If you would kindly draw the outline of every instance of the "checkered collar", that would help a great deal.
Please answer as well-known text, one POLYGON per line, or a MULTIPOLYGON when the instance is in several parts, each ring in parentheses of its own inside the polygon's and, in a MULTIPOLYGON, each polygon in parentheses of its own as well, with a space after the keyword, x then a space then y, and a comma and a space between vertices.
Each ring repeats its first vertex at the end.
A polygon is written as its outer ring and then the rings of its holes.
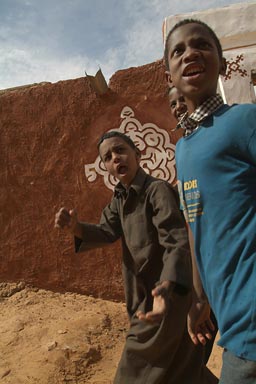
POLYGON ((184 136, 188 136, 191 133, 196 129, 197 129, 200 123, 218 109, 218 108, 224 104, 222 97, 218 94, 215 95, 210 97, 197 108, 195 110, 190 116, 188 116, 188 112, 185 113, 177 125, 176 128, 177 129, 181 128, 185 130, 184 136))

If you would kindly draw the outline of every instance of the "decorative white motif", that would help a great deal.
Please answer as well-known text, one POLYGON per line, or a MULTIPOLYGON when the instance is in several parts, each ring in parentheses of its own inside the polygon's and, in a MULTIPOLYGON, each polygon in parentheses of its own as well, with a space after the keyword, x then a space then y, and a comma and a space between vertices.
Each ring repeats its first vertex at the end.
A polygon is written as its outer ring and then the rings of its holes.
MULTIPOLYGON (((175 168, 175 145, 170 142, 170 138, 167 132, 152 123, 147 123, 143 125, 134 117, 134 111, 126 105, 121 112, 121 117, 123 121, 118 129, 112 129, 128 135, 139 149, 141 153, 141 159, 140 164, 146 173, 151 174, 152 176, 160 178, 171 183, 174 181, 176 173, 175 168)), ((94 163, 85 165, 85 174, 89 182, 94 182, 98 174, 103 176, 105 185, 110 189, 113 190, 118 181, 112 176, 108 174, 100 157, 98 156, 94 163)))

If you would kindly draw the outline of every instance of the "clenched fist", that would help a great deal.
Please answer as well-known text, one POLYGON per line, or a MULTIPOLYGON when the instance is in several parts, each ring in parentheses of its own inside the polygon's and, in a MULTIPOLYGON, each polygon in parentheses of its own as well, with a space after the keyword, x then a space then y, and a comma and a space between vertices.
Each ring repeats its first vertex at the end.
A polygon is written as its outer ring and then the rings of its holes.
POLYGON ((72 209, 73 210, 69 210, 63 207, 56 213, 55 218, 55 228, 59 228, 62 229, 66 228, 70 230, 73 234, 74 233, 78 223, 77 214, 76 210, 72 209))

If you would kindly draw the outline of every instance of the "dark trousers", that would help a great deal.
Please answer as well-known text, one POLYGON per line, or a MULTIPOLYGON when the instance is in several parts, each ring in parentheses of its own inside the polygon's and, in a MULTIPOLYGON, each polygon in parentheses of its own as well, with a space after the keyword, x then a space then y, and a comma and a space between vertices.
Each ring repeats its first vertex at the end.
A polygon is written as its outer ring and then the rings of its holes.
POLYGON ((230 352, 224 349, 223 356, 223 364, 219 384, 256 384, 256 362, 244 359, 235 356, 230 352))

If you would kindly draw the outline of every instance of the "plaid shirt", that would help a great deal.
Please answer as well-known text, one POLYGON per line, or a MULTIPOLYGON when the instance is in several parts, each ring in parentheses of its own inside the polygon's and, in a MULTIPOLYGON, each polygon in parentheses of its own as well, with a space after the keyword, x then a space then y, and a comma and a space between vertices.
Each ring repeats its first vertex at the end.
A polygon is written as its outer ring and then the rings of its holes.
POLYGON ((214 112, 221 106, 224 104, 222 97, 218 94, 214 95, 209 98, 204 102, 189 116, 188 117, 188 112, 185 113, 177 125, 176 128, 177 129, 181 128, 185 130, 184 136, 186 137, 196 129, 198 128, 199 124, 214 112))

